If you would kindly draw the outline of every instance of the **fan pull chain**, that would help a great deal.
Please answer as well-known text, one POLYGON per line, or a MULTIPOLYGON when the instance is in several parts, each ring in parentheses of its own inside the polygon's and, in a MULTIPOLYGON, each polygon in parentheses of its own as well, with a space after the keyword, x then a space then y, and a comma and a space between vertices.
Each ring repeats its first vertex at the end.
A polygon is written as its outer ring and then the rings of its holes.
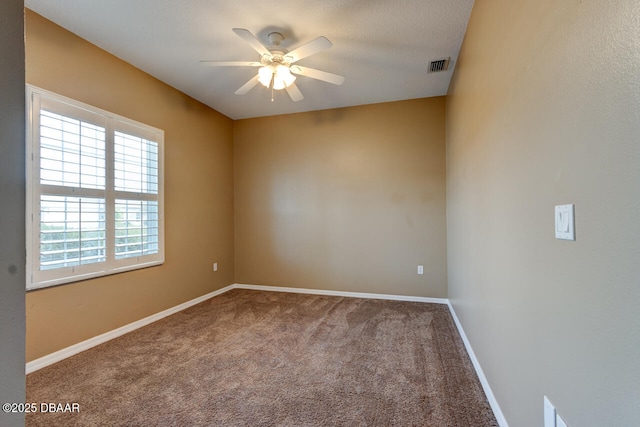
POLYGON ((274 84, 275 74, 272 74, 270 85, 271 89, 271 102, 274 102, 274 84))

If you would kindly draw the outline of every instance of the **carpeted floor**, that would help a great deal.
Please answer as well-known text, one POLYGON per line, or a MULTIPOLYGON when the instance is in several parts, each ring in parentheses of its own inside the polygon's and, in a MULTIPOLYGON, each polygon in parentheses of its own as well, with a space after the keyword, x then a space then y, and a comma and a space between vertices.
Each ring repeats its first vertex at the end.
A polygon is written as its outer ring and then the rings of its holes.
POLYGON ((498 426, 446 305, 242 290, 236 289, 27 376, 27 402, 78 403, 80 412, 27 414, 26 426, 498 426))

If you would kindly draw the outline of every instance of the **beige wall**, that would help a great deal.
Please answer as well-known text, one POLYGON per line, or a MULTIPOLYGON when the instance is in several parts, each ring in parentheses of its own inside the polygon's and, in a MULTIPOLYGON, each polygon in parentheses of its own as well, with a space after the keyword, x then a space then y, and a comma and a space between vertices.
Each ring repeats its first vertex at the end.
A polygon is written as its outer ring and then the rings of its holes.
POLYGON ((447 101, 447 180, 449 295, 510 426, 541 426, 543 395, 547 395, 570 426, 636 426, 640 417, 640 113, 640 4, 636 1, 593 0, 571 1, 533 0, 523 1, 476 1, 447 101), (554 239, 554 204, 575 203, 577 239, 574 243, 554 239))
POLYGON ((134 321, 233 283, 233 124, 231 120, 33 13, 27 10, 26 33, 26 78, 28 83, 165 130, 165 265, 31 292, 27 293, 27 361, 31 360, 134 321), (219 262, 219 272, 212 273, 213 261, 219 262))
MULTIPOLYGON (((24 183, 25 169, 25 155, 24 76, 24 25, 22 0, 3 0, 0 10, 0 197, 2 204, 0 212, 0 402, 25 402, 25 390, 24 360, 25 354, 25 243, 24 232, 25 210, 25 187, 24 183)), ((24 424, 24 414, 0 411, 0 426, 20 426, 24 424)))
POLYGON ((446 282, 444 99, 441 97, 235 121, 235 236, 236 282, 253 284, 436 297, 447 297, 446 282), (415 273, 418 264, 424 265, 425 274, 420 276, 415 273))

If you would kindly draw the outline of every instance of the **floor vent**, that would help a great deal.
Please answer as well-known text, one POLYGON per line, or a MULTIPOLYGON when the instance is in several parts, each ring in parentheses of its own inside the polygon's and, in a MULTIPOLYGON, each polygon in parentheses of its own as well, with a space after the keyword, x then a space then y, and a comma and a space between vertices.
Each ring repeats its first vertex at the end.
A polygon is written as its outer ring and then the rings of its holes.
POLYGON ((435 60, 430 62, 429 67, 429 69, 428 73, 431 73, 447 71, 449 66, 450 60, 450 58, 445 58, 443 59, 435 60))

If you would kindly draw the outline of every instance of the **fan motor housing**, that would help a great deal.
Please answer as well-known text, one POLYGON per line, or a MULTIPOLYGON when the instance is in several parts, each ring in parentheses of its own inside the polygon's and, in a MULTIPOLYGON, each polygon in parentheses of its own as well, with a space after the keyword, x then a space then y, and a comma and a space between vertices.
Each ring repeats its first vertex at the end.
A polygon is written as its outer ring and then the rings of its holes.
POLYGON ((282 40, 284 40, 284 36, 281 33, 277 32, 272 32, 267 35, 267 37, 273 46, 279 46, 282 40))

